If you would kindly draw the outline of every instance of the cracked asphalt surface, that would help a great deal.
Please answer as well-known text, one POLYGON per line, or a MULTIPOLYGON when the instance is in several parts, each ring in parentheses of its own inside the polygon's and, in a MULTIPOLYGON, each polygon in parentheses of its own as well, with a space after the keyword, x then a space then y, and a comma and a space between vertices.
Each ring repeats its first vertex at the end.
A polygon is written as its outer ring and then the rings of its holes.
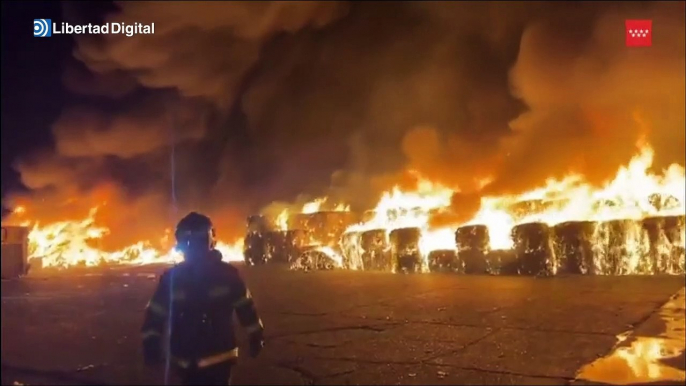
MULTIPOLYGON (((581 367, 608 353, 617 342, 616 335, 637 328, 685 284, 683 277, 589 277, 577 276, 546 278, 439 275, 398 275, 355 271, 292 272, 276 266, 241 268, 256 301, 267 331, 267 347, 258 359, 241 358, 234 377, 234 384, 322 384, 568 384, 581 367)), ((140 267, 85 273, 71 273, 2 282, 2 385, 17 382, 28 384, 162 384, 163 369, 146 369, 141 361, 139 331, 143 310, 156 284, 161 267, 140 267)))

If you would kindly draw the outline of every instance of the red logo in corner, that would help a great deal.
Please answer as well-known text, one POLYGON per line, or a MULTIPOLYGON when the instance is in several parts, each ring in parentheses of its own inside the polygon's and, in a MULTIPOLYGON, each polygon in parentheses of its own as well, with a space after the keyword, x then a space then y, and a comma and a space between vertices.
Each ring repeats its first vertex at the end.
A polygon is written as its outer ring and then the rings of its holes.
POLYGON ((647 47, 652 45, 652 20, 626 20, 625 23, 626 47, 647 47))

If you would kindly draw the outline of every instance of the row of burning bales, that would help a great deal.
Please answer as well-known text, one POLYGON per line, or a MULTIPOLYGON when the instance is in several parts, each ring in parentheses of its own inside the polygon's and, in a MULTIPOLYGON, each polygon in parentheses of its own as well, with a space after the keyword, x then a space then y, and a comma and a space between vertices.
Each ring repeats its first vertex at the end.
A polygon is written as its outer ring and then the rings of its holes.
POLYGON ((514 226, 511 232, 513 248, 508 250, 490 250, 489 228, 484 225, 466 225, 455 230, 455 248, 426 251, 420 251, 421 228, 373 229, 360 232, 346 230, 360 219, 352 212, 320 212, 309 214, 297 214, 289 217, 288 230, 275 230, 264 216, 251 216, 248 221, 248 230, 245 241, 245 259, 248 264, 261 264, 275 262, 287 263, 296 268, 313 269, 343 268, 395 272, 453 272, 469 274, 524 275, 580 274, 599 275, 652 274, 683 274, 685 270, 684 235, 685 216, 652 217, 639 220, 616 220, 603 222, 571 221, 550 226, 543 223, 527 223, 514 226))

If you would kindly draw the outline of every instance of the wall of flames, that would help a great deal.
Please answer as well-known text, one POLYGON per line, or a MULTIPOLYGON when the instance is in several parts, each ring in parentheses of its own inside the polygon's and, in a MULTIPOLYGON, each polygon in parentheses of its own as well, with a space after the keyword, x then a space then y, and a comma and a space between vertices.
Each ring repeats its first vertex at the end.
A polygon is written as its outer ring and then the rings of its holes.
MULTIPOLYGON (((86 218, 78 221, 64 221, 47 224, 43 224, 39 221, 23 218, 28 208, 20 206, 14 209, 13 220, 8 224, 31 227, 28 238, 29 248, 29 260, 39 260, 41 267, 52 267, 63 268, 80 266, 85 267, 104 265, 141 265, 161 263, 174 263, 182 260, 182 256, 173 247, 173 234, 171 229, 166 229, 160 240, 152 241, 140 241, 117 251, 106 251, 100 248, 98 241, 110 234, 110 229, 105 226, 96 224, 96 215, 100 207, 93 207, 86 218)), ((242 254, 243 244, 241 239, 233 243, 219 242, 217 246, 227 261, 239 261, 243 259, 242 254)))
MULTIPOLYGON (((586 183, 582 175, 569 175, 561 180, 548 180, 543 186, 518 195, 481 198, 481 208, 472 219, 463 223, 432 226, 432 217, 449 210, 455 189, 421 178, 413 191, 402 190, 398 187, 385 192, 364 221, 348 227, 344 233, 383 229, 388 233, 395 229, 412 227, 421 229, 420 252, 424 259, 434 250, 455 249, 455 229, 460 226, 478 224, 487 226, 490 234, 490 248, 494 250, 512 248, 511 229, 517 225, 534 222, 544 223, 550 226, 570 221, 604 221, 624 219, 637 220, 658 216, 683 216, 685 212, 686 182, 683 165, 674 164, 657 174, 649 173, 654 153, 649 144, 643 144, 628 164, 620 167, 613 179, 600 187, 594 187, 586 183), (534 201, 545 205, 524 211, 517 210, 517 204, 534 201)), ((99 208, 93 208, 85 219, 44 224, 37 219, 27 218, 27 207, 16 207, 5 225, 30 226, 29 243, 30 258, 40 258, 44 267, 93 266, 103 264, 137 264, 168 263, 179 261, 181 256, 173 250, 171 229, 163 231, 160 240, 141 241, 117 251, 107 252, 98 247, 98 241, 110 233, 108 227, 96 223, 95 216, 99 208)), ((644 231, 639 229, 627 233, 626 245, 630 247, 629 261, 624 264, 630 273, 639 270, 638 260, 648 241, 644 231)), ((243 239, 231 242, 221 241, 218 246, 227 261, 243 261, 243 239)), ((320 198, 303 205, 301 213, 317 213, 328 198, 320 198)), ((284 210, 275 220, 277 230, 287 230, 292 211, 284 210)), ((339 265, 342 260, 334 245, 320 244, 321 250, 339 265)), ((350 207, 343 203, 331 207, 331 211, 349 211, 350 207)), ((685 230, 682 224, 680 231, 680 247, 684 248, 685 230)))

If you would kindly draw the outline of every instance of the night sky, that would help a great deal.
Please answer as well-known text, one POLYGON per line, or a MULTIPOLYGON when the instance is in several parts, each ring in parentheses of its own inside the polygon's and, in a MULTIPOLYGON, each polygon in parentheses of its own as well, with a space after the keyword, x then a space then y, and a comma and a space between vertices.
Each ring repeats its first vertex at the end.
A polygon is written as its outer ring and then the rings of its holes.
POLYGON ((356 2, 127 2, 116 5, 109 2, 2 1, 2 205, 28 204, 45 221, 88 214, 88 209, 105 201, 118 210, 105 213, 108 221, 134 233, 142 230, 127 226, 142 217, 154 233, 168 224, 170 208, 205 211, 233 233, 241 233, 247 215, 281 205, 292 205, 325 195, 366 210, 392 185, 416 186, 417 174, 461 191, 453 200, 455 212, 465 219, 475 214, 482 196, 520 193, 541 185, 548 178, 581 172, 592 184, 606 181, 636 153, 636 140, 642 136, 656 149, 656 168, 684 160, 684 32, 683 3, 615 2, 356 2), (157 24, 153 36, 74 36, 32 37, 31 21, 37 17, 80 24, 108 20, 157 24), (655 27, 652 47, 637 49, 624 46, 626 19, 652 19, 655 27))
POLYGON ((18 174, 12 168, 13 161, 19 156, 41 146, 49 146, 52 141, 50 127, 58 117, 63 107, 73 96, 64 89, 61 80, 64 60, 71 55, 72 39, 68 37, 57 39, 35 39, 30 30, 34 18, 58 18, 62 11, 59 2, 3 1, 2 6, 2 114, 2 191, 3 197, 7 191, 21 188, 18 174))
MULTIPOLYGON (((2 1, 2 115, 2 196, 9 192, 25 190, 19 175, 13 167, 13 163, 22 155, 30 153, 36 149, 54 146, 50 129, 65 106, 77 103, 84 98, 71 92, 64 87, 62 79, 66 62, 73 61, 72 52, 75 42, 69 34, 58 38, 42 39, 34 38, 30 30, 34 18, 49 18, 59 20, 63 17, 63 2, 55 1, 10 1, 2 1)), ((87 4, 76 2, 71 2, 72 7, 77 8, 80 14, 96 19, 100 18, 115 7, 112 2, 105 1, 87 4)), ((3 216, 6 209, 3 205, 3 216)))

